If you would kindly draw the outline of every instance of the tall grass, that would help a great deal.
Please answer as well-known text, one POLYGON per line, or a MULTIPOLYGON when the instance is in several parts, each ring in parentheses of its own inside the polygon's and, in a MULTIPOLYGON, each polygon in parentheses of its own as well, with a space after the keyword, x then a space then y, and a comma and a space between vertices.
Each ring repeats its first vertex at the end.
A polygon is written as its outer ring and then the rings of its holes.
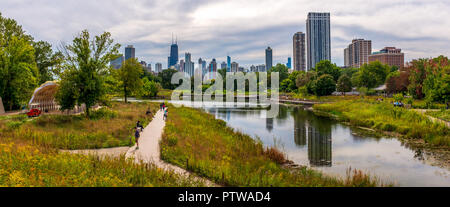
POLYGON ((204 186, 204 184, 193 179, 186 178, 172 172, 162 170, 153 165, 143 164, 136 164, 131 160, 127 160, 123 156, 115 158, 108 157, 101 159, 92 155, 81 155, 66 153, 57 153, 55 149, 35 146, 17 140, 13 142, 9 141, 0 141, 0 186, 9 186, 18 187, 22 186, 31 187, 51 187, 55 186, 62 187, 147 187, 156 186, 154 187, 164 186, 204 186))
POLYGON ((313 109, 320 111, 329 113, 334 115, 339 119, 357 126, 361 126, 384 131, 400 133, 408 138, 418 139, 422 139, 426 142, 436 146, 441 146, 450 147, 450 130, 444 124, 431 121, 429 118, 414 111, 403 108, 395 107, 391 104, 387 102, 380 102, 366 99, 364 100, 345 100, 332 103, 315 105, 313 109))
POLYGON ((170 113, 160 145, 162 159, 169 162, 194 172, 199 175, 206 177, 217 183, 227 186, 328 186, 377 186, 382 184, 380 182, 367 176, 363 176, 359 174, 342 179, 325 176, 318 172, 304 167, 296 170, 284 167, 280 164, 286 162, 285 156, 277 150, 272 148, 267 149, 259 142, 244 134, 235 131, 226 125, 224 121, 216 119, 211 115, 199 110, 185 107, 177 108, 172 107, 170 113))
POLYGON ((103 108, 97 111, 92 112, 91 117, 87 118, 83 115, 43 115, 37 118, 31 119, 24 117, 16 117, 0 120, 0 136, 7 137, 12 137, 15 139, 23 139, 31 141, 34 144, 47 145, 61 149, 84 149, 103 148, 123 146, 129 146, 132 142, 132 129, 139 119, 144 126, 150 122, 152 117, 145 114, 149 106, 154 114, 158 108, 157 103, 135 103, 131 104, 119 103, 113 103, 111 108, 103 108))

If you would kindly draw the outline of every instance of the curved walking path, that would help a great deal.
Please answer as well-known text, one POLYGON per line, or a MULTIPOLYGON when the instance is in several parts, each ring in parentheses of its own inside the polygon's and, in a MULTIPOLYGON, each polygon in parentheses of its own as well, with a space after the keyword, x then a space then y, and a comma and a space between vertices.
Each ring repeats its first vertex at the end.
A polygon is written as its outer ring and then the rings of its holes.
MULTIPOLYGON (((162 134, 165 126, 165 122, 163 118, 163 111, 159 110, 149 125, 145 128, 141 134, 139 141, 139 148, 140 149, 136 150, 136 145, 132 147, 128 150, 126 154, 126 158, 134 157, 136 162, 152 163, 156 165, 156 166, 165 170, 171 170, 177 173, 187 177, 192 176, 192 174, 184 169, 174 165, 165 162, 161 160, 160 155, 159 143, 162 137, 162 134)), ((216 184, 206 179, 194 176, 194 178, 202 181, 208 186, 217 186, 216 184)))

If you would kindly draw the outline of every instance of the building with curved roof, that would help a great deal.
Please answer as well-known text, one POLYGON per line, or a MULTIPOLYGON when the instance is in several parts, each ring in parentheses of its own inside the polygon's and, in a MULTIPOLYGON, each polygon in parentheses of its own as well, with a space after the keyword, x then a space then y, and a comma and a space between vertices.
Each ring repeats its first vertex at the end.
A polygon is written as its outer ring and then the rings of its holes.
POLYGON ((58 108, 60 108, 58 104, 55 100, 55 96, 57 92, 59 87, 58 83, 51 81, 49 81, 43 84, 34 91, 33 95, 28 104, 29 109, 38 109, 42 111, 55 111, 60 109, 58 108))

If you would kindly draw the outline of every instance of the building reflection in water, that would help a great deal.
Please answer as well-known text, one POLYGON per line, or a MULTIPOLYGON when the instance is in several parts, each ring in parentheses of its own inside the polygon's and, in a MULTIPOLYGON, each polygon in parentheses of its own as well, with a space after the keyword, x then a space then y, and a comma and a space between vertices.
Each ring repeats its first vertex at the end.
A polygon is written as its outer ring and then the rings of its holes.
POLYGON ((313 116, 307 114, 311 112, 307 112, 300 108, 294 108, 293 114, 294 120, 294 139, 297 146, 303 146, 308 145, 308 158, 310 162, 310 165, 316 167, 323 166, 332 167, 332 141, 331 124, 327 123, 320 122, 313 116))
POLYGON ((274 120, 273 118, 266 118, 266 129, 270 132, 272 132, 273 128, 274 120))

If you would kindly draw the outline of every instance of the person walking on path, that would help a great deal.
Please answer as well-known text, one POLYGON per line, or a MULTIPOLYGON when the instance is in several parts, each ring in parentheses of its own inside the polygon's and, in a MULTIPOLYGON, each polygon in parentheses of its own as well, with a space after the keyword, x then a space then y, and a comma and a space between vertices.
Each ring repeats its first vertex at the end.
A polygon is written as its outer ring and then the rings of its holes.
POLYGON ((136 149, 137 151, 139 148, 139 144, 140 132, 138 127, 135 127, 135 135, 134 135, 135 137, 135 141, 137 146, 136 149))
POLYGON ((166 120, 167 120, 168 114, 168 110, 167 107, 164 111, 163 119, 166 120))

